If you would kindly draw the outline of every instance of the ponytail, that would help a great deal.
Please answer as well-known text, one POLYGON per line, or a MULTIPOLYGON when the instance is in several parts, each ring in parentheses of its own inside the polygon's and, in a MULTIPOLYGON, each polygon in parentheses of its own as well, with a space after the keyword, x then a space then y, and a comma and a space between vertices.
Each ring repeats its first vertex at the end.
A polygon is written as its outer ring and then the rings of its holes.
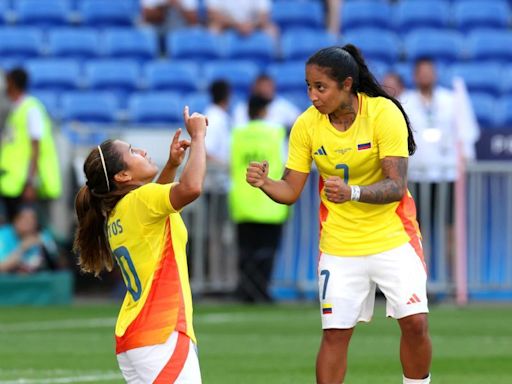
POLYGON ((109 244, 106 229, 108 216, 120 199, 137 186, 132 186, 122 189, 118 188, 113 176, 126 168, 125 164, 113 141, 107 140, 91 151, 84 163, 84 171, 87 181, 86 185, 79 190, 75 200, 75 206, 78 222, 78 226, 75 236, 73 249, 78 255, 78 264, 83 272, 92 273, 97 277, 103 270, 112 271, 114 264, 112 254, 109 244))
POLYGON ((408 149, 409 155, 413 155, 416 150, 416 145, 408 116, 399 101, 387 93, 380 85, 368 68, 358 48, 351 44, 347 44, 341 48, 339 47, 330 47, 322 49, 309 58, 306 64, 315 64, 321 67, 330 68, 331 76, 341 84, 349 76, 353 78, 352 93, 362 92, 366 94, 370 97, 383 97, 392 101, 398 108, 401 112, 405 120, 408 132, 408 149))
POLYGON ((97 277, 104 269, 111 271, 113 267, 113 260, 106 233, 106 220, 105 213, 101 207, 101 201, 91 193, 90 188, 86 185, 79 190, 75 200, 75 207, 78 220, 78 226, 74 242, 73 249, 79 256, 78 264, 83 272, 92 273, 97 277))

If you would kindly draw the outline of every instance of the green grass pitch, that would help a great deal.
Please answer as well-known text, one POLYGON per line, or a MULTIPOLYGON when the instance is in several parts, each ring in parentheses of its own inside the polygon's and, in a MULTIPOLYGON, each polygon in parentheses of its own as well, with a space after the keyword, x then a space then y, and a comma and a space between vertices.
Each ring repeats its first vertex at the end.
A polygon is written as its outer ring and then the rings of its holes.
MULTIPOLYGON (((195 327, 199 342, 199 352, 204 384, 289 384, 314 383, 314 362, 321 334, 318 306, 311 304, 245 307, 234 305, 216 305, 196 302, 195 315, 195 327)), ((113 351, 113 328, 118 305, 78 305, 70 307, 29 308, 0 308, 0 384, 89 383, 122 383, 113 351)), ((434 348, 433 384, 508 384, 512 382, 512 306, 473 306, 462 309, 440 306, 431 307, 430 325, 434 348)), ((398 357, 399 330, 395 321, 384 318, 384 305, 378 304, 372 323, 359 325, 352 340, 349 356, 349 368, 345 383, 350 384, 380 383, 401 383, 401 372, 398 357)))

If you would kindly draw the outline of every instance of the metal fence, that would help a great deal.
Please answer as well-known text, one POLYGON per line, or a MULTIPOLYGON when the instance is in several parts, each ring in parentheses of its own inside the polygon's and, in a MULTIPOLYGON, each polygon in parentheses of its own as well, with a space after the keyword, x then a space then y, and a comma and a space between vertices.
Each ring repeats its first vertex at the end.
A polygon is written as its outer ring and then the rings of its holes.
MULTIPOLYGON (((464 248, 465 279, 462 283, 467 285, 467 293, 470 299, 489 299, 512 298, 512 163, 470 163, 465 172, 465 193, 457 194, 450 198, 450 183, 436 183, 434 188, 429 183, 414 183, 409 186, 418 206, 420 223, 429 275, 428 291, 443 297, 454 297, 457 289, 456 271, 457 239, 455 227, 460 225, 467 240, 464 248), (462 222, 458 223, 455 208, 458 202, 464 204, 465 212, 462 222)), ((219 170, 210 170, 208 174, 207 193, 183 213, 190 233, 191 277, 192 285, 195 293, 227 292, 235 288, 237 276, 236 263, 237 257, 235 227, 229 219, 226 206, 226 195, 223 189, 216 187, 211 178, 216 178, 219 170)), ((312 172, 300 198, 293 208, 289 219, 284 228, 281 246, 275 262, 272 289, 274 296, 279 299, 295 299, 312 298, 316 296, 316 269, 318 254, 318 205, 318 174, 312 172)))

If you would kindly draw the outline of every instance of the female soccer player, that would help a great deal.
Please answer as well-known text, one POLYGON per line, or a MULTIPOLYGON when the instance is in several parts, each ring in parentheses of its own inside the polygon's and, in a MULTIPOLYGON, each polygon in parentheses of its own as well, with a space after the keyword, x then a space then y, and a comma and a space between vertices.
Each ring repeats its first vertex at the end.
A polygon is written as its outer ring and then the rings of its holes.
POLYGON ((377 284, 387 298, 387 315, 397 319, 401 329, 400 355, 405 383, 430 383, 431 346, 427 321, 426 271, 421 246, 421 237, 415 215, 415 204, 407 189, 407 157, 415 152, 415 144, 406 114, 398 101, 391 97, 382 89, 368 69, 358 49, 352 45, 322 49, 309 58, 306 64, 306 79, 309 97, 313 105, 298 118, 292 129, 289 142, 289 156, 282 180, 268 179, 269 163, 249 163, 246 177, 249 184, 260 188, 277 203, 292 204, 299 198, 314 160, 320 174, 320 211, 321 229, 318 273, 323 335, 317 359, 317 383, 342 383, 345 377, 348 345, 357 321, 371 321, 377 284))
POLYGON ((192 305, 185 251, 187 232, 179 213, 182 208, 196 199, 200 195, 206 167, 205 138, 207 122, 205 116, 195 113, 189 116, 188 107, 184 108, 185 126, 192 140, 179 140, 180 130, 173 138, 169 158, 156 183, 152 182, 159 170, 144 150, 135 148, 124 142, 107 140, 92 151, 84 162, 84 170, 87 181, 78 194, 75 202, 78 219, 78 228, 75 240, 75 249, 79 254, 79 263, 83 271, 93 273, 97 276, 103 269, 112 270, 115 259, 121 270, 127 291, 115 328, 116 352, 119 365, 125 380, 130 383, 201 383, 201 379, 192 323, 192 305), (183 160, 185 152, 190 146, 190 154, 179 181, 173 182, 177 168, 183 160))

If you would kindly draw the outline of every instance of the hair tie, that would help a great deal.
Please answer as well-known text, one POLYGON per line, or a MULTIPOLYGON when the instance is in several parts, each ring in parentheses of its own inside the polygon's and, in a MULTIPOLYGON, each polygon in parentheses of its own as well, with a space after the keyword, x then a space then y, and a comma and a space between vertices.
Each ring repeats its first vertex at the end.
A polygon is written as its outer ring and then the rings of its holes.
POLYGON ((110 187, 107 170, 105 161, 101 147, 98 144, 97 148, 98 148, 101 160, 104 173, 108 192, 110 192, 110 187))

